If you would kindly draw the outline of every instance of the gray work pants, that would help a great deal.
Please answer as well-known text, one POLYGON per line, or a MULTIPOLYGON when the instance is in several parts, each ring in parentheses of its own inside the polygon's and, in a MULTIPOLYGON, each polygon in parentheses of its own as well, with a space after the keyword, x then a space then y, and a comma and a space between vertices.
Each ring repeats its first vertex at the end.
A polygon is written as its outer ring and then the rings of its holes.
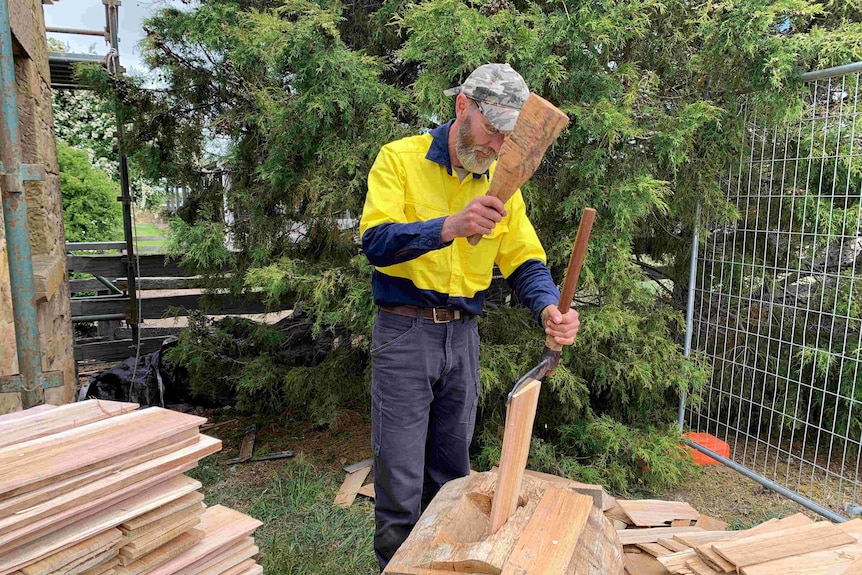
POLYGON ((476 317, 437 325, 424 317, 411 318, 378 311, 373 331, 371 354, 372 360, 372 446, 374 454, 375 520, 374 548, 382 571, 409 534, 422 512, 444 483, 470 473, 469 448, 474 430, 479 384, 479 341, 476 317))

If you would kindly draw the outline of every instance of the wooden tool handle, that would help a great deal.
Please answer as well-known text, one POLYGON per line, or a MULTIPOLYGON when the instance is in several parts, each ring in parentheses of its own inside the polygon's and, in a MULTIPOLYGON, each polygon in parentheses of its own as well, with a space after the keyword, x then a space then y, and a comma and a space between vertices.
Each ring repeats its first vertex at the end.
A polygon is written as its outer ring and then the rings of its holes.
MULTIPOLYGON (((487 195, 497 197, 505 204, 523 183, 530 178, 538 167, 547 149, 567 124, 569 118, 551 103, 531 92, 520 112, 516 124, 511 134, 505 139, 498 156, 497 164, 487 195)), ((468 237, 468 242, 475 246, 482 237, 481 233, 468 237)))
POLYGON ((579 276, 585 257, 589 238, 596 214, 596 210, 588 207, 584 209, 570 258, 565 279, 558 306, 561 313, 565 314, 570 308, 578 284, 579 276))
MULTIPOLYGON (((573 297, 576 291, 579 275, 585 258, 588 242, 595 216, 596 210, 588 207, 584 209, 572 251, 558 305, 559 312, 564 315, 569 311, 573 297)), ((562 346, 556 342, 551 335, 546 335, 546 348, 554 352, 561 352, 562 346)), ((552 365, 545 375, 553 375, 556 365, 552 365)))

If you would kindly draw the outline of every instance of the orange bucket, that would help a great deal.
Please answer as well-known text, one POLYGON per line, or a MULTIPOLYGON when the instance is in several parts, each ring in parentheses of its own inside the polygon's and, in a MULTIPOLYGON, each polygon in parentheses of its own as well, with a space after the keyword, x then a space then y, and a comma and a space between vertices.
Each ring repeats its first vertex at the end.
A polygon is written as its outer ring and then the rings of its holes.
MULTIPOLYGON (((725 458, 729 458, 730 451, 727 443, 708 433, 690 433, 684 433, 684 436, 693 442, 710 450, 725 458)), ((702 466, 707 465, 719 465, 720 462, 693 448, 686 445, 685 447, 691 451, 695 463, 702 466)))

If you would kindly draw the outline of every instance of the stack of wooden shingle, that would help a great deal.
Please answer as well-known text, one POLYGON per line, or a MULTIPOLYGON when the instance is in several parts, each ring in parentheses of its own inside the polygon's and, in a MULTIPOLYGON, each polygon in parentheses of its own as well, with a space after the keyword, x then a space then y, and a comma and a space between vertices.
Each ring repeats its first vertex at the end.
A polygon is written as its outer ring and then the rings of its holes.
POLYGON ((858 519, 840 524, 824 521, 814 521, 800 513, 783 519, 772 519, 750 529, 739 531, 726 531, 726 524, 699 514, 686 503, 645 500, 631 501, 617 500, 616 505, 605 514, 617 524, 617 533, 625 551, 626 572, 631 575, 724 575, 730 573, 745 575, 862 575, 862 520, 858 519))
POLYGON ((198 433, 204 418, 157 408, 138 410, 136 404, 92 400, 58 407, 46 406, 0 416, 0 575, 255 575, 263 572, 252 558, 258 552, 250 535, 261 522, 222 506, 204 507, 200 483, 184 475, 202 458, 221 449, 221 441, 198 433))

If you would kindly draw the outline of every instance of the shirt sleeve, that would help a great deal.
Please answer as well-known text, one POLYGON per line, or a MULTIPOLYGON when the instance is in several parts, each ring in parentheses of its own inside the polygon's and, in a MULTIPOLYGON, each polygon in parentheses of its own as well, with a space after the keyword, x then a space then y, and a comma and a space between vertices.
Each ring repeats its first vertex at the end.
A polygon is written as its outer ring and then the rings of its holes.
POLYGON ((386 267, 414 259, 427 252, 445 247, 452 244, 442 242, 440 234, 445 217, 436 218, 426 221, 408 222, 405 213, 405 173, 399 156, 386 145, 379 153, 369 173, 368 180, 368 189, 360 225, 363 251, 371 264, 378 267, 386 267))
POLYGON ((541 311, 549 305, 559 303, 560 293, 553 281, 549 271, 545 264, 537 260, 529 260, 522 264, 506 279, 522 304, 530 310, 537 321, 541 326, 541 311))
POLYGON ((546 265, 546 254, 526 213, 526 207, 522 194, 519 189, 507 204, 508 217, 508 229, 502 240, 495 262, 519 299, 531 312, 541 325, 541 312, 546 306, 559 303, 560 293, 546 265))

